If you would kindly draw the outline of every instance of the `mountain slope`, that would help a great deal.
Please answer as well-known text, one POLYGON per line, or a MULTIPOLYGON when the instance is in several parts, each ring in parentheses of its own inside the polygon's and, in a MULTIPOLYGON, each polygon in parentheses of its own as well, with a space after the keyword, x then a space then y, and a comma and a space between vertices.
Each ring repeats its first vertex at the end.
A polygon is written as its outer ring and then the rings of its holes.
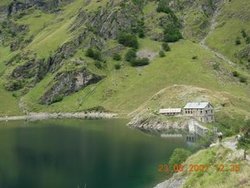
MULTIPOLYGON (((228 92, 233 98, 237 98, 237 103, 231 103, 232 111, 241 109, 250 112, 242 105, 249 104, 248 97, 250 93, 250 88, 246 83, 249 78, 249 72, 246 68, 247 62, 245 58, 235 58, 232 54, 241 49, 248 47, 243 43, 239 49, 232 41, 224 44, 223 40, 231 40, 231 36, 225 35, 220 38, 219 33, 226 30, 231 31, 226 24, 219 26, 224 22, 234 24, 234 28, 243 26, 234 17, 224 16, 233 11, 243 15, 236 15, 237 19, 241 16, 246 17, 245 23, 249 23, 247 18, 249 14, 245 11, 241 11, 243 5, 239 4, 234 0, 230 2, 205 0, 192 2, 188 0, 176 1, 97 1, 64 1, 58 4, 54 0, 44 1, 31 1, 27 2, 20 1, 19 4, 8 1, 0 3, 1 17, 7 19, 1 21, 0 32, 1 45, 0 50, 1 97, 4 99, 8 97, 10 110, 6 110, 6 104, 0 107, 0 114, 17 114, 19 110, 23 112, 44 111, 56 112, 65 111, 82 111, 93 108, 102 107, 107 110, 125 114, 132 112, 162 89, 177 84, 204 88, 216 92, 228 92), (125 55, 131 47, 118 41, 121 33, 126 33, 127 37, 136 36, 138 41, 137 58, 150 57, 150 64, 146 66, 134 67, 125 60, 125 55), (223 54, 236 63, 235 65, 230 65, 211 51, 202 47, 199 42, 209 33, 205 43, 211 48, 223 54), (221 10, 217 19, 218 25, 213 31, 209 32, 211 22, 217 9, 221 10), (168 40, 171 51, 165 52, 165 57, 159 57, 159 52, 163 50, 162 44, 168 40), (117 54, 121 55, 121 60, 114 60, 113 56, 117 54), (93 50, 93 56, 87 55, 88 50, 93 50), (183 33, 184 39, 180 39, 179 30, 183 33), (243 64, 237 64, 242 59, 243 64), (164 6, 157 6, 160 2, 164 6), (227 52, 228 47, 233 50, 227 52), (93 78, 100 78, 93 82, 93 78), (221 40, 217 40, 218 36, 221 40)), ((248 35, 249 31, 246 27, 245 31, 248 35)))

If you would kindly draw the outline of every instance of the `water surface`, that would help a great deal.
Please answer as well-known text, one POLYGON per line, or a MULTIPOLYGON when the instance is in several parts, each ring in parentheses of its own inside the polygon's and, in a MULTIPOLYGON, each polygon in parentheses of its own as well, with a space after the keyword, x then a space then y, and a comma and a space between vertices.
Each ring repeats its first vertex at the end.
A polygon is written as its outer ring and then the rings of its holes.
POLYGON ((145 188, 153 186, 166 178, 166 174, 160 173, 157 170, 159 164, 168 162, 170 156, 175 148, 180 147, 187 147, 184 141, 179 138, 164 139, 157 137, 148 135, 137 130, 126 127, 126 120, 46 120, 48 121, 28 122, 4 122, 0 123, 0 188, 145 188))

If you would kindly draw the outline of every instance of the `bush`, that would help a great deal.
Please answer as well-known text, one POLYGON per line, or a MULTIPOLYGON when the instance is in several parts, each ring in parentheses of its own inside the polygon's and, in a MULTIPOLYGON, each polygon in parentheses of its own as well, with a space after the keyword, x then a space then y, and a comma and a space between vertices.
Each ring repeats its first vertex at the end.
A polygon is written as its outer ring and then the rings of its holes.
POLYGON ((120 54, 115 53, 113 56, 113 60, 118 61, 122 60, 121 59, 121 58, 120 54))
POLYGON ((127 33, 121 33, 118 37, 118 42, 123 45, 127 47, 131 47, 136 49, 138 48, 138 44, 137 37, 131 34, 127 33))
POLYGON ((140 38, 144 38, 145 36, 144 30, 142 29, 141 28, 138 32, 139 39, 140 38))
POLYGON ((148 58, 137 58, 139 59, 134 59, 134 60, 130 62, 132 66, 135 66, 133 67, 138 66, 144 66, 149 64, 150 63, 148 58))
POLYGON ((246 44, 250 44, 250 38, 249 35, 246 39, 246 44))
POLYGON ((180 32, 178 27, 172 24, 171 26, 170 24, 168 28, 165 28, 164 33, 164 42, 175 42, 183 38, 181 33, 180 32))
POLYGON ((220 64, 218 63, 214 63, 213 66, 214 71, 215 70, 219 70, 220 68, 220 64))
POLYGON ((121 67, 121 65, 119 64, 115 64, 114 66, 116 70, 119 70, 121 67))
POLYGON ((136 50, 132 49, 128 50, 128 51, 125 56, 125 60, 129 62, 132 62, 136 57, 136 50))
POLYGON ((88 48, 86 52, 86 56, 96 60, 101 61, 102 60, 101 56, 101 52, 98 50, 90 48, 88 48))
POLYGON ((232 73, 234 77, 239 77, 239 73, 237 71, 233 71, 232 73))
POLYGON ((61 101, 63 100, 64 96, 62 95, 56 95, 53 100, 52 103, 62 102, 61 101))
POLYGON ((237 45, 240 45, 241 43, 241 41, 239 37, 237 37, 235 41, 236 46, 237 45))
POLYGON ((174 169, 175 164, 176 165, 180 165, 184 162, 185 162, 187 158, 191 155, 191 152, 185 149, 177 148, 176 148, 171 156, 169 161, 169 165, 170 169, 174 169))
POLYGON ((95 61, 95 66, 99 69, 103 68, 102 67, 102 65, 100 61, 95 61))
POLYGON ((246 38, 247 36, 247 34, 244 29, 241 31, 241 33, 243 38, 246 38))
POLYGON ((192 59, 194 60, 198 59, 198 56, 193 56, 192 59))
POLYGON ((163 42, 162 45, 163 50, 166 51, 170 51, 171 50, 167 42, 163 42))
POLYGON ((172 13, 172 11, 168 5, 168 0, 160 0, 158 4, 157 11, 158 12, 163 12, 167 14, 172 13))
POLYGON ((243 83, 247 83, 247 78, 246 78, 242 76, 240 76, 240 82, 243 83))
POLYGON ((165 57, 165 55, 164 51, 160 51, 159 54, 160 57, 165 57))

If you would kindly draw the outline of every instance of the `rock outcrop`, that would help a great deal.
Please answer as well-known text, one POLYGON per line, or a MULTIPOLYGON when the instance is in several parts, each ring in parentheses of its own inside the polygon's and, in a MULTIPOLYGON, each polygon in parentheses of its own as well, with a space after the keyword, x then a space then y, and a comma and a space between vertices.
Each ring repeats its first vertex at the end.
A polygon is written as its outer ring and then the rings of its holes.
POLYGON ((143 131, 149 132, 168 133, 179 133, 188 132, 188 119, 183 118, 179 118, 178 121, 173 121, 163 120, 157 115, 137 115, 139 116, 135 116, 128 124, 130 127, 139 129, 143 131))
POLYGON ((27 0, 25 1, 15 0, 11 2, 8 7, 8 15, 11 15, 27 9, 33 7, 38 8, 44 10, 50 11, 54 9, 56 9, 61 5, 71 2, 73 0, 27 0))
POLYGON ((83 25, 86 25, 89 30, 105 39, 115 39, 121 31, 131 32, 139 26, 139 22, 142 17, 142 13, 140 7, 129 1, 122 2, 118 4, 114 3, 114 1, 109 1, 105 7, 100 8, 93 12, 89 12, 85 10, 80 11, 78 15, 75 23, 73 29, 77 29, 83 25))
POLYGON ((50 87, 44 94, 40 99, 40 103, 49 105, 50 104, 61 101, 63 97, 71 94, 78 91, 83 88, 91 84, 94 84, 100 81, 103 77, 92 73, 85 68, 82 69, 82 70, 58 73, 55 77, 53 81, 54 82, 50 84, 50 87))

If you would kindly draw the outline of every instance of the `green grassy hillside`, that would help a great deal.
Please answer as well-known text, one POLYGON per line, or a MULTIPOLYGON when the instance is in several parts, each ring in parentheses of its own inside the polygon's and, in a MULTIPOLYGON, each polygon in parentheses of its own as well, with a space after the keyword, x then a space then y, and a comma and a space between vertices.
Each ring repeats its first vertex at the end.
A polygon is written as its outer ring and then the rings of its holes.
MULTIPOLYGON (((242 61, 233 55, 247 46, 243 41, 241 34, 243 28, 248 35, 249 16, 247 0, 239 3, 235 0, 221 4, 210 4, 205 0, 191 5, 186 0, 181 1, 185 7, 180 2, 173 4, 163 0, 165 10, 159 10, 158 1, 116 1, 112 2, 106 1, 98 1, 84 2, 80 0, 60 4, 56 7, 51 7, 47 10, 41 7, 32 4, 28 9, 17 11, 8 16, 7 20, 1 22, 0 28, 2 41, 0 47, 1 101, 8 97, 8 111, 5 104, 0 106, 0 115, 11 114, 18 114, 22 111, 48 111, 52 112, 67 111, 81 111, 91 108, 101 106, 107 110, 125 114, 133 112, 152 99, 155 94, 165 88, 171 87, 176 84, 185 86, 190 91, 197 87, 209 91, 206 95, 213 101, 214 93, 224 96, 231 104, 230 108, 221 109, 224 114, 243 112, 245 116, 249 116, 249 110, 246 106, 249 102, 250 87, 247 83, 249 79, 249 71, 241 68, 241 65, 229 65, 217 56, 210 50, 199 45, 199 41, 209 33, 209 25, 214 15, 216 8, 221 6, 220 14, 216 20, 218 24, 214 31, 211 31, 206 41, 208 46, 222 53, 233 60, 242 61), (46 105, 41 102, 41 98, 58 82, 57 78, 60 73, 70 74, 75 72, 85 66, 91 73, 105 77, 99 82, 85 87, 61 97, 56 103, 46 105), (136 36, 139 45, 137 52, 148 56, 153 55, 148 66, 133 67, 125 59, 125 55, 130 48, 119 44, 119 33, 122 28, 136 36), (164 57, 159 57, 163 41, 169 40, 169 34, 178 34, 178 29, 183 33, 184 39, 169 43, 171 50, 166 52, 164 57), (101 55, 101 60, 96 60, 85 55, 88 48, 95 48, 101 55), (242 45, 235 46, 235 40, 237 36, 241 37, 242 45), (114 60, 113 56, 116 52, 121 56, 121 60, 114 60), (237 71, 237 76, 232 76, 234 71, 237 71), (195 9, 195 7, 206 7, 203 9, 195 9)), ((168 97, 163 95, 161 99, 156 99, 155 104, 168 104, 168 97)), ((177 96, 179 91, 169 90, 166 95, 177 96)), ((188 98, 181 101, 176 100, 176 104, 183 105, 188 98)), ((10 5, 8 1, 1 2, 2 7, 10 5)), ((203 94, 198 92, 196 96, 202 98, 203 94)), ((221 102, 215 100, 216 105, 221 102)))
POLYGON ((249 7, 250 9, 249 1, 245 0, 241 1, 233 0, 224 4, 224 5, 219 12, 216 21, 217 23, 215 29, 207 39, 207 44, 212 48, 222 53, 227 56, 235 62, 240 63, 249 64, 250 57, 249 54, 249 49, 250 41, 248 38, 250 35, 250 29, 249 20, 250 22, 249 7), (247 36, 242 36, 242 31, 246 31, 245 32, 247 36), (237 38, 240 41, 239 44, 236 44, 237 38), (246 51, 245 54, 240 55, 242 51, 246 51))

